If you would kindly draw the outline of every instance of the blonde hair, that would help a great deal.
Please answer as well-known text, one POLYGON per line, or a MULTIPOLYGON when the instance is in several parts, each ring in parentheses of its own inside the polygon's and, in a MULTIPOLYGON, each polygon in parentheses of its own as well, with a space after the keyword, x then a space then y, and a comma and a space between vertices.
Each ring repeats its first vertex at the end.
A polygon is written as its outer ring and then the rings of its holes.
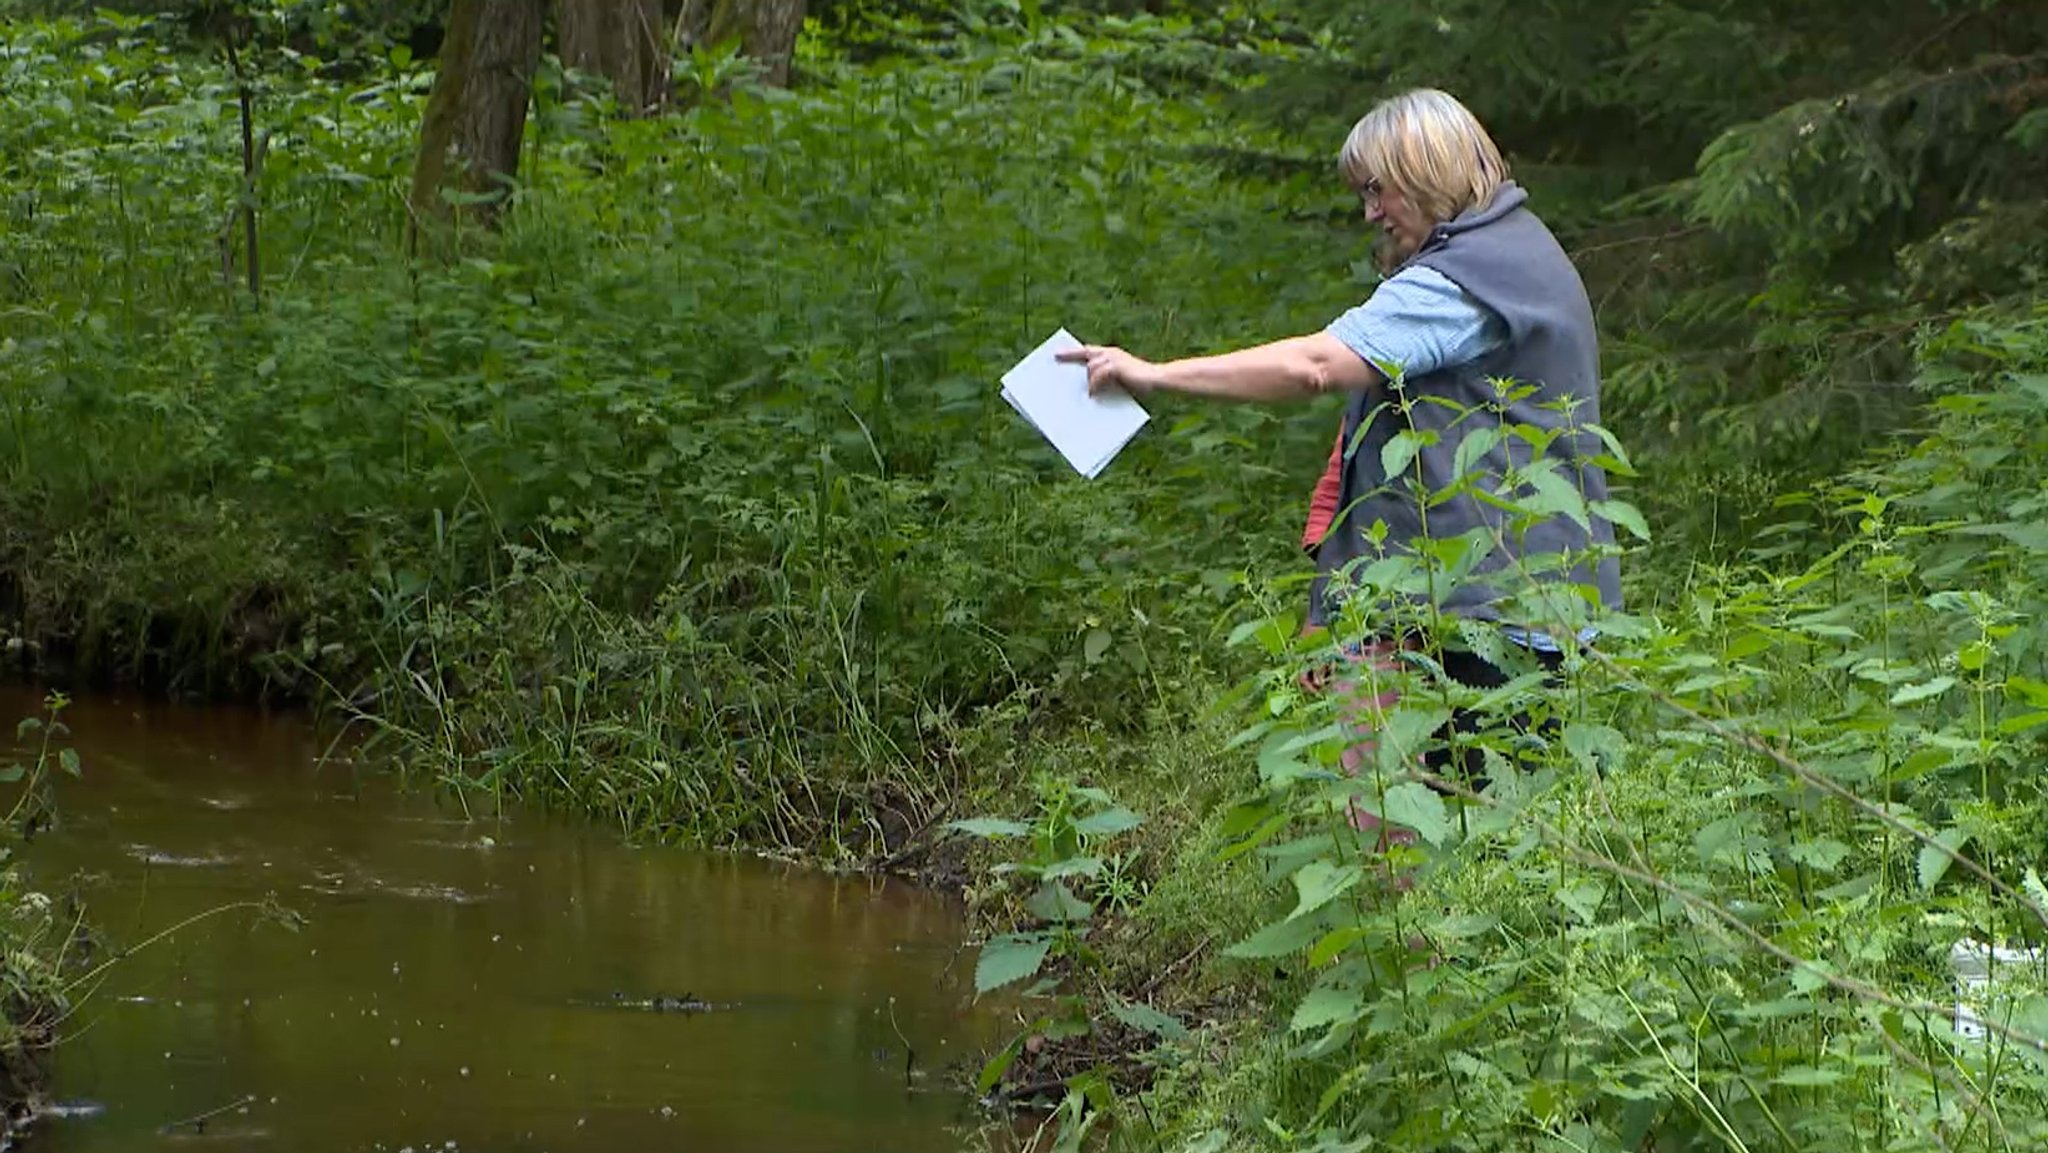
POLYGON ((1344 143, 1339 162, 1343 177, 1357 190, 1375 179, 1398 190, 1436 223, 1448 222, 1470 208, 1489 204, 1508 173, 1506 162, 1484 127, 1462 103, 1443 91, 1418 88, 1383 101, 1357 122, 1344 143))

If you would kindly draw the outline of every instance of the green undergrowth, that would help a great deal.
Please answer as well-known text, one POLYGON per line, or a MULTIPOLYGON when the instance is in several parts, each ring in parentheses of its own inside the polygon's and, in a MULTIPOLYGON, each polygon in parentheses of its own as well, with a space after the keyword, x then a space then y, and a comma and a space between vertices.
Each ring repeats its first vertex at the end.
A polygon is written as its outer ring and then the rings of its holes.
POLYGON ((19 719, 5 759, 0 759, 0 793, 7 807, 0 815, 0 1142, 11 1142, 16 1128, 37 1107, 48 1088, 54 1044, 74 1005, 81 952, 76 948, 82 921, 74 900, 51 896, 23 872, 15 857, 18 850, 55 820, 57 779, 82 771, 61 715, 69 702, 62 693, 50 693, 41 713, 19 719))
MULTIPOLYGON (((1545 692, 1542 672, 1482 632, 1412 614, 1360 613, 1336 626, 1341 637, 1406 626, 1430 641, 1368 683, 1400 694, 1355 770, 1338 759, 1361 740, 1324 695, 1300 691, 1299 675, 1331 652, 1296 636, 1291 617, 1248 614, 1238 637, 1266 658, 1211 724, 1211 800, 1147 813, 1148 784, 1103 773, 1093 807, 1038 801, 956 827, 1000 851, 988 903, 1008 910, 981 983, 1020 990, 1038 1013, 996 1065, 1058 1070, 1060 1147, 1199 1150, 2029 1149, 2048 1138, 2048 862, 2037 833, 2048 810, 2038 771, 2048 717, 2039 454, 2048 446, 2048 314, 2032 308, 1925 333, 1916 383, 1933 402, 1927 421, 1839 478, 1784 499, 1785 526, 1737 562, 1700 566, 1662 601, 1598 619, 1602 637, 1545 692), (1469 690, 1442 677, 1436 655, 1463 647, 1491 653, 1518 676, 1496 690, 1469 690), (1167 851, 1134 901, 1111 861, 1138 844, 1167 851), (1354 825, 1359 810, 1407 830, 1391 848, 1354 825), (1420 758, 1454 749, 1473 759, 1483 781, 1420 758), (1454 738, 1438 728, 1455 708, 1477 720, 1454 738), (1965 983, 1972 956, 1985 957, 1992 985, 1965 983)), ((1417 579, 1418 563, 1455 583, 1463 553, 1433 546, 1420 562, 1376 562, 1362 578, 1390 595, 1417 579)))
POLYGON ((1363 238, 1288 219, 1280 193, 1229 181, 1190 146, 1223 135, 1196 102, 1162 100, 1134 75, 1081 57, 1052 29, 946 63, 811 64, 816 82, 795 94, 749 89, 659 120, 619 123, 542 76, 515 212, 453 264, 408 261, 401 201, 426 74, 401 67, 379 83, 327 84, 303 56, 256 56, 262 295, 249 295, 238 229, 222 229, 240 183, 235 90, 224 69, 167 24, 15 23, 0 156, 14 185, 0 298, 0 360, 10 381, 0 439, 8 492, 7 590, 24 657, 82 674, 317 703, 363 723, 407 766, 482 803, 518 796, 596 810, 630 832, 856 858, 929 824, 954 794, 991 778, 945 753, 967 731, 1141 735, 1160 704, 1198 693, 1231 658, 1207 645, 1244 572, 1287 566, 1299 495, 1326 448, 1327 429, 1252 410, 1174 409, 1099 482, 1078 479, 997 397, 996 376, 1057 327, 1171 353, 1317 324, 1354 297, 1363 238))

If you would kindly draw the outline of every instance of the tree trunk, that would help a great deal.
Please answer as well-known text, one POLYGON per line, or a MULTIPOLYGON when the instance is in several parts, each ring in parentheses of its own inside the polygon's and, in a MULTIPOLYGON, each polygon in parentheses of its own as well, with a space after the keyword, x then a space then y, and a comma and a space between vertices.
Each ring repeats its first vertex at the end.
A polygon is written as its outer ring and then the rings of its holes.
POLYGON ((791 60, 805 15, 805 0, 684 0, 679 23, 687 43, 717 44, 738 37, 743 55, 761 63, 766 81, 776 86, 788 86, 791 60))
POLYGON ((495 225, 517 168, 534 74, 541 56, 542 0, 454 0, 424 120, 409 202, 414 229, 446 222, 451 214, 442 192, 451 188, 489 198, 465 206, 462 214, 487 226, 495 225))
POLYGON ((557 11, 559 57, 567 67, 609 79, 619 103, 629 117, 656 112, 665 101, 668 77, 662 0, 559 0, 557 11))

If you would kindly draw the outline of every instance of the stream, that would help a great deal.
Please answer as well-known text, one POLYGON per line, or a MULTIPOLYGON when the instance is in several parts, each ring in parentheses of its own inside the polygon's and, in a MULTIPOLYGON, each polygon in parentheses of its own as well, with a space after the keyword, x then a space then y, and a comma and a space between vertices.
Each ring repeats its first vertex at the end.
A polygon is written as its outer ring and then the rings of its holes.
MULTIPOLYGON (((22 855, 36 889, 81 894, 89 923, 108 948, 131 948, 188 918, 201 918, 115 963, 64 1024, 51 1096, 76 1108, 36 1122, 22 1148, 76 1153, 183 1148, 306 1150, 644 1150, 915 1153, 971 1147, 976 1114, 957 1073, 997 1039, 998 1019, 972 999, 973 954, 953 906, 902 882, 837 878, 748 857, 627 846, 613 830, 535 813, 469 820, 454 800, 400 790, 378 773, 329 761, 313 728, 300 717, 105 696, 76 701, 65 715, 84 775, 59 778, 58 822, 22 855), (271 900, 283 917, 239 906, 271 900)), ((39 693, 0 689, 0 724, 41 712, 39 693)))

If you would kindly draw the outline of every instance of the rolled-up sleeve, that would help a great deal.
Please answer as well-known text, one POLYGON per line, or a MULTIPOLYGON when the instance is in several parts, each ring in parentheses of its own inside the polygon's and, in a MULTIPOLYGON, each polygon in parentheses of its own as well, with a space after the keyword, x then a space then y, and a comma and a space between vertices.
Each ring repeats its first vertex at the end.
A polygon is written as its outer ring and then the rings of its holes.
POLYGON ((1365 302, 1342 313, 1325 330, 1352 351, 1394 378, 1415 377, 1480 358, 1506 342, 1506 323, 1451 280, 1429 268, 1415 265, 1382 282, 1365 302))

